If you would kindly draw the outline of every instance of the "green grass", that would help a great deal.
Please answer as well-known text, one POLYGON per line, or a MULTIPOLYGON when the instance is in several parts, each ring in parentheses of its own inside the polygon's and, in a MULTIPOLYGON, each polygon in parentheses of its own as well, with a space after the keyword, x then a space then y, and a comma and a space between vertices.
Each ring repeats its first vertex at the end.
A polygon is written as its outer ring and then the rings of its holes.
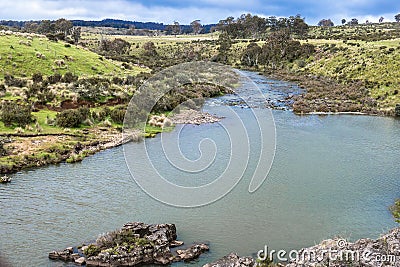
POLYGON ((164 132, 171 132, 174 128, 174 126, 166 127, 163 128, 154 126, 146 125, 145 130, 145 137, 154 137, 158 134, 164 132))
POLYGON ((302 70, 306 72, 331 78, 341 83, 349 83, 356 80, 367 81, 370 85, 366 86, 372 98, 378 99, 379 104, 381 109, 394 108, 395 104, 400 102, 400 94, 396 93, 400 88, 400 51, 399 40, 392 40, 368 42, 358 41, 350 41, 346 42, 335 40, 308 40, 317 47, 317 51, 313 57, 308 61, 306 67, 302 70))
POLYGON ((4 78, 4 74, 8 73, 18 77, 30 76, 35 73, 39 72, 45 75, 51 75, 55 73, 63 74, 67 72, 71 72, 76 75, 82 76, 83 75, 89 76, 96 75, 134 75, 142 71, 149 71, 148 69, 135 66, 130 70, 121 69, 121 63, 115 62, 104 58, 95 53, 91 52, 84 48, 73 45, 67 48, 64 42, 56 42, 50 41, 46 38, 34 37, 32 41, 24 37, 13 35, 0 36, 0 79, 4 78), (58 67, 54 61, 62 59, 65 61, 65 66, 58 67), (36 52, 45 55, 45 59, 36 57, 36 52), (27 41, 31 43, 31 46, 26 45, 27 41))

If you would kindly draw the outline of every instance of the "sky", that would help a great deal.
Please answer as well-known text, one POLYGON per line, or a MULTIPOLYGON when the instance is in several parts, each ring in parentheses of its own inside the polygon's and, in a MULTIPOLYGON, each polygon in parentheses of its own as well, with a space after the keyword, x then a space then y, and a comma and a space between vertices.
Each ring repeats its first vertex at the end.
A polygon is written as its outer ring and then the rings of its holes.
POLYGON ((336 0, 332 1, 324 0, 196 0, 106 0, 102 1, 90 0, 0 0, 0 20, 35 20, 64 18, 69 19, 99 20, 108 18, 147 22, 149 21, 167 24, 177 21, 182 24, 187 24, 198 18, 202 24, 218 23, 219 19, 224 19, 229 16, 237 17, 244 13, 250 13, 262 16, 269 16, 286 17, 298 14, 305 18, 308 24, 315 25, 322 19, 330 19, 336 24, 340 24, 342 19, 350 20, 355 17, 361 22, 368 20, 376 23, 382 15, 386 21, 394 21, 394 15, 400 13, 400 0, 336 0))

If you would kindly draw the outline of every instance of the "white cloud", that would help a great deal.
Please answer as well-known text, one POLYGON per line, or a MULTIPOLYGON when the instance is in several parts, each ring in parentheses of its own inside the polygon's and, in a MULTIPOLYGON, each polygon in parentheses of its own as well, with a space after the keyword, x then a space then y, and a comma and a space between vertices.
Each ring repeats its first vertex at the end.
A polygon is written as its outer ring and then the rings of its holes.
POLYGON ((233 12, 228 9, 205 7, 206 8, 190 7, 179 8, 156 6, 149 7, 139 4, 123 0, 114 1, 108 0, 99 2, 75 0, 55 1, 47 1, 35 0, 31 1, 15 0, 13 1, 0 2, 0 18, 4 20, 27 20, 56 19, 62 17, 69 19, 83 19, 94 20, 108 18, 124 19, 128 20, 161 22, 170 23, 176 20, 182 23, 188 24, 195 19, 201 19, 202 23, 213 23, 230 15, 239 16, 241 12, 233 12))
MULTIPOLYGON (((200 19, 203 24, 216 23, 221 19, 231 16, 237 17, 243 13, 250 13, 268 16, 272 15, 281 16, 287 16, 299 13, 306 17, 307 23, 315 25, 321 18, 330 18, 339 24, 342 18, 350 19, 356 17, 360 22, 371 21, 377 21, 381 15, 376 9, 378 0, 338 0, 327 3, 322 1, 310 0, 270 0, 266 1, 258 0, 189 0, 183 4, 165 4, 174 0, 166 1, 167 2, 142 0, 107 0, 103 1, 91 0, 15 0, 11 1, 0 1, 0 19, 9 20, 25 20, 56 19, 62 17, 69 19, 78 19, 95 20, 109 18, 170 23, 176 20, 186 25, 195 19, 200 19), (158 5, 153 2, 163 3, 158 5)), ((394 13, 389 13, 393 10, 400 9, 400 4, 388 5, 388 0, 379 0, 387 3, 380 5, 385 21, 393 21, 394 13)))

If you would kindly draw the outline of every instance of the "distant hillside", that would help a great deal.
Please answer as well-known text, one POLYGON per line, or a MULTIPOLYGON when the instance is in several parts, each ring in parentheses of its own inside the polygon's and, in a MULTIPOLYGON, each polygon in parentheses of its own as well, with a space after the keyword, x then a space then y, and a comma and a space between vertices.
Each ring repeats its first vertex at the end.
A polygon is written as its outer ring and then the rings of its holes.
MULTIPOLYGON (((168 25, 162 23, 150 22, 144 22, 130 21, 115 19, 103 19, 105 20, 97 21, 73 20, 71 20, 74 26, 99 27, 122 28, 128 29, 132 26, 137 29, 155 30, 159 30, 161 31, 165 30, 168 25)), ((20 28, 24 27, 26 22, 33 22, 40 23, 40 21, 19 21, 5 20, 1 20, 0 25, 11 27, 20 28)), ((190 25, 180 25, 183 33, 190 33, 192 30, 190 25)), ((203 33, 209 33, 212 27, 217 24, 209 24, 207 25, 203 25, 203 33)))
POLYGON ((67 72, 70 72, 76 75, 94 75, 98 74, 105 75, 113 75, 134 74, 144 70, 138 67, 134 67, 130 70, 124 69, 121 64, 104 58, 99 55, 79 46, 71 45, 61 42, 54 42, 35 34, 11 33, 0 31, 0 79, 3 79, 5 74, 10 74, 14 76, 21 77, 27 76, 30 77, 35 73, 41 73, 44 75, 51 75, 55 73, 63 74, 67 72))

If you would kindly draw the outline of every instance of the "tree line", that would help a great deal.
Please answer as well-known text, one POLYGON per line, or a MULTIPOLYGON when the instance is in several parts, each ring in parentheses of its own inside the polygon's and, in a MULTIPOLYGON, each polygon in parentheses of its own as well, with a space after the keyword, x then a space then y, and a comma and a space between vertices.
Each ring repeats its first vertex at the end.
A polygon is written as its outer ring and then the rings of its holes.
POLYGON ((227 33, 232 39, 263 38, 270 34, 268 33, 283 30, 287 30, 289 34, 298 38, 304 38, 307 34, 309 26, 305 23, 305 19, 300 16, 302 15, 291 16, 287 18, 284 17, 280 18, 273 16, 266 18, 255 15, 247 14, 243 14, 235 20, 234 17, 229 17, 221 21, 212 29, 227 33))

